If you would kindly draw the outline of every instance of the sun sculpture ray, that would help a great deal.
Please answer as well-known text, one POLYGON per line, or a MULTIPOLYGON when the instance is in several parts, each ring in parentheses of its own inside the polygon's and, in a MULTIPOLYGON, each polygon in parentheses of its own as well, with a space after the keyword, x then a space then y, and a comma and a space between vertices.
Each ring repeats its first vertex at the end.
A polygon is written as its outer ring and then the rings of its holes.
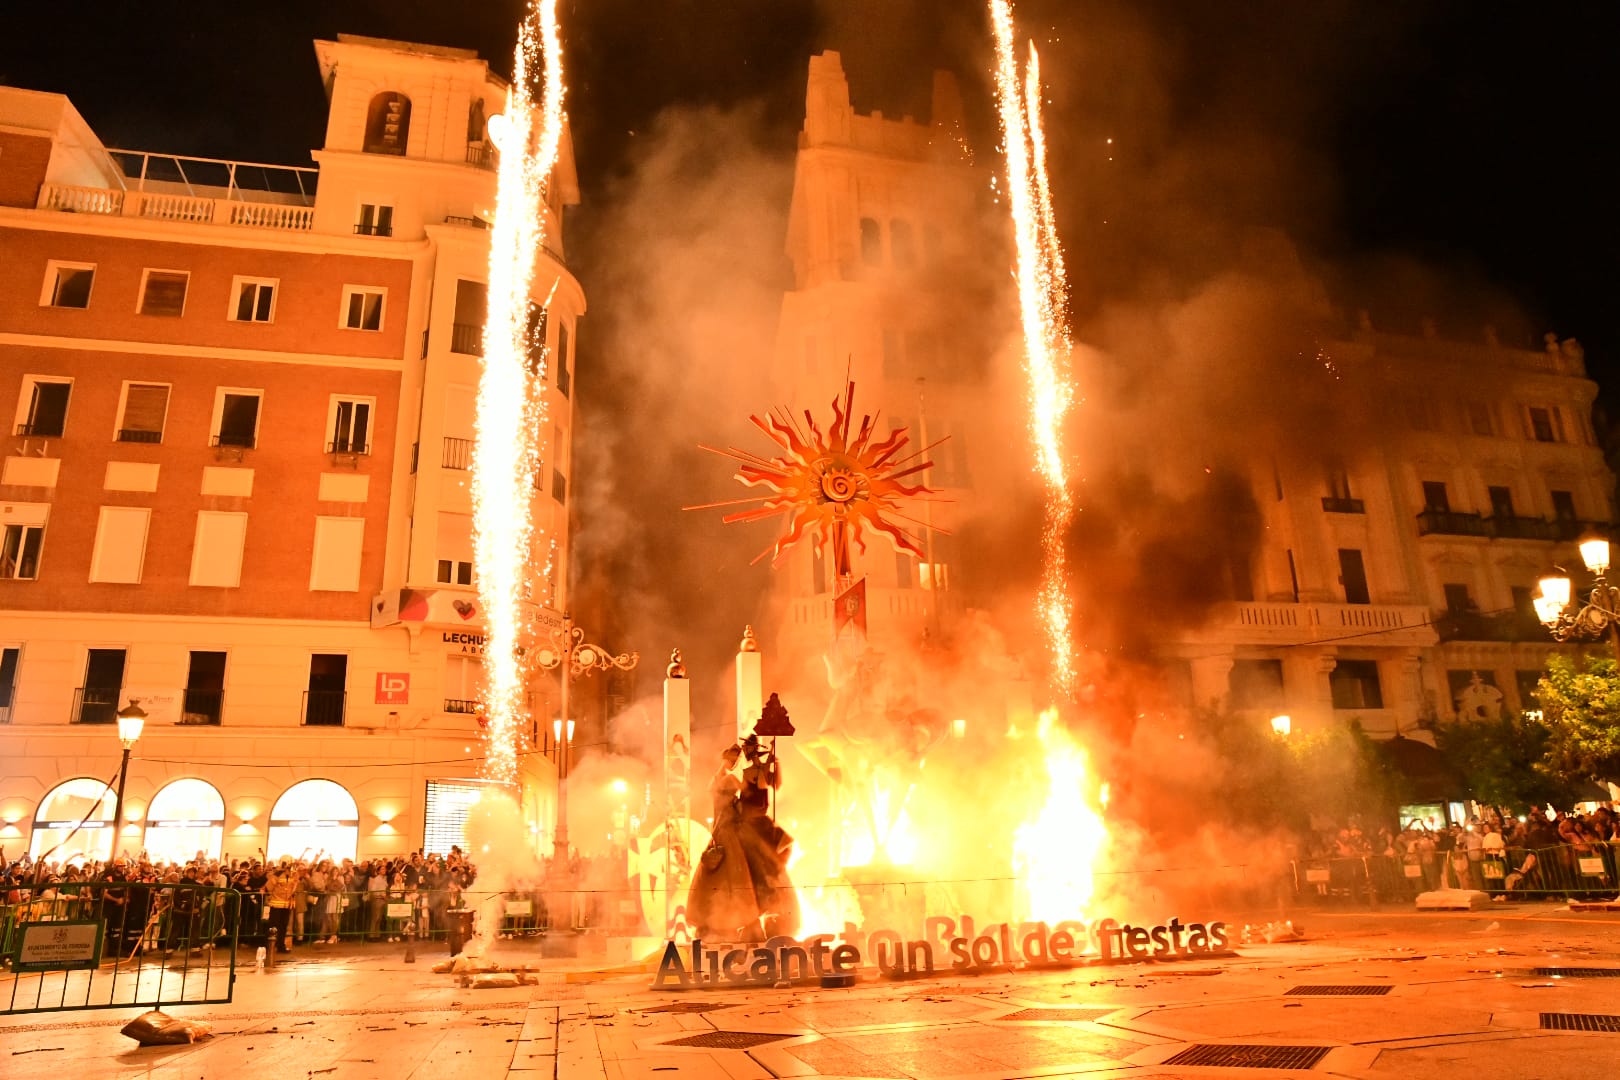
POLYGON ((701 447, 742 463, 735 477, 746 486, 768 488, 769 494, 685 508, 707 509, 756 503, 760 505, 726 514, 725 523, 750 522, 781 516, 785 519, 783 533, 752 562, 771 556, 773 566, 779 566, 793 546, 809 536, 817 547, 830 543, 838 578, 849 578, 851 544, 864 554, 867 529, 883 534, 900 550, 925 560, 923 543, 899 521, 921 528, 931 527, 902 511, 908 501, 936 494, 925 482, 907 483, 903 480, 923 474, 934 465, 926 455, 944 439, 907 454, 911 440, 906 428, 897 428, 878 440, 876 415, 864 415, 857 426, 853 425, 854 382, 846 382, 842 393, 832 401, 833 420, 824 433, 808 409, 803 412, 804 429, 787 408, 773 408, 767 417, 750 416, 750 420, 782 450, 781 455, 769 458, 738 448, 701 447))

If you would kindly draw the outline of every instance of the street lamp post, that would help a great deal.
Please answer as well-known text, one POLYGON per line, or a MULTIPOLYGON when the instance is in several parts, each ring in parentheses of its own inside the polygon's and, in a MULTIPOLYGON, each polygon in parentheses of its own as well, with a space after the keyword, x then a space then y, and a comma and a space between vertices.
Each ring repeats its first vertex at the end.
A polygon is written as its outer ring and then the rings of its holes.
POLYGON ((1557 640, 1564 641, 1580 638, 1598 638, 1607 633, 1620 662, 1620 588, 1610 584, 1607 579, 1610 563, 1610 545, 1608 539, 1595 535, 1588 535, 1578 545, 1584 565, 1593 576, 1593 585, 1585 600, 1575 607, 1571 579, 1564 575, 1550 575, 1539 580, 1539 596, 1533 601, 1537 616, 1557 640))
POLYGON ((570 689, 573 679, 596 670, 633 670, 639 659, 639 653, 612 654, 600 646, 584 642, 584 630, 574 624, 570 614, 564 614, 562 626, 549 631, 550 643, 538 649, 536 659, 541 668, 559 668, 561 718, 553 724, 559 743, 559 779, 556 828, 554 838, 554 872, 567 865, 568 853, 566 776, 575 723, 570 717, 570 689))
POLYGON ((124 794, 130 755, 142 732, 147 714, 132 698, 128 705, 116 714, 118 734, 122 747, 122 756, 115 802, 115 825, 109 861, 116 861, 119 847, 124 819, 124 794))

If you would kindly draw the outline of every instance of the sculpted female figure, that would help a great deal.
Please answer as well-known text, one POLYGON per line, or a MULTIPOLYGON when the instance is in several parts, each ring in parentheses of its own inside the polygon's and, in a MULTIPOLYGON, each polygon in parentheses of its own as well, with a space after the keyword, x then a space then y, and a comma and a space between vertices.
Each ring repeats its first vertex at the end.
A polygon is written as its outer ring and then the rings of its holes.
POLYGON ((698 938, 711 941, 738 942, 763 940, 760 913, 748 858, 744 848, 741 811, 738 796, 743 787, 736 771, 742 748, 734 744, 722 752, 722 763, 710 786, 714 818, 711 843, 703 853, 689 890, 686 914, 698 938))

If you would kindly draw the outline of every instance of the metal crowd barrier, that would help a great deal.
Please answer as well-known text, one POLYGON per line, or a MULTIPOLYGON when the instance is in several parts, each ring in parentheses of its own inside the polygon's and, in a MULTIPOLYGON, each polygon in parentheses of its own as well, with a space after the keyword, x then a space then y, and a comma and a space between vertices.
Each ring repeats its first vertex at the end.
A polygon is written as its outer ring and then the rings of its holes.
POLYGON ((0 1014, 189 1003, 230 1002, 233 987, 241 895, 235 891, 188 883, 87 882, 54 885, 28 890, 28 899, 0 910, 0 1014))
POLYGON ((1295 894, 1301 901, 1367 903, 1408 901, 1421 893, 1446 887, 1479 890, 1495 896, 1554 897, 1597 899, 1615 897, 1620 891, 1620 843, 1596 843, 1531 849, 1514 847, 1499 852, 1480 849, 1337 858, 1301 859, 1292 864, 1295 894))

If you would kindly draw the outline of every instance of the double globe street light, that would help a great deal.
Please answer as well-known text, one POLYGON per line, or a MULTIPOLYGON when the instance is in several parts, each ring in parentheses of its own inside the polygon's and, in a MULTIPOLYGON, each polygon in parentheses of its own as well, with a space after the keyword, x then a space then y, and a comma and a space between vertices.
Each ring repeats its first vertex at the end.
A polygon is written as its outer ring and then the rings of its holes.
POLYGON ((1607 579, 1610 563, 1610 543, 1605 537, 1590 535, 1581 540, 1578 545, 1583 563, 1593 577, 1592 587, 1585 599, 1576 606, 1571 579, 1566 575, 1549 575, 1539 580, 1539 595, 1532 600, 1537 616, 1557 641, 1600 637, 1607 632, 1620 660, 1620 588, 1610 584, 1607 579))

